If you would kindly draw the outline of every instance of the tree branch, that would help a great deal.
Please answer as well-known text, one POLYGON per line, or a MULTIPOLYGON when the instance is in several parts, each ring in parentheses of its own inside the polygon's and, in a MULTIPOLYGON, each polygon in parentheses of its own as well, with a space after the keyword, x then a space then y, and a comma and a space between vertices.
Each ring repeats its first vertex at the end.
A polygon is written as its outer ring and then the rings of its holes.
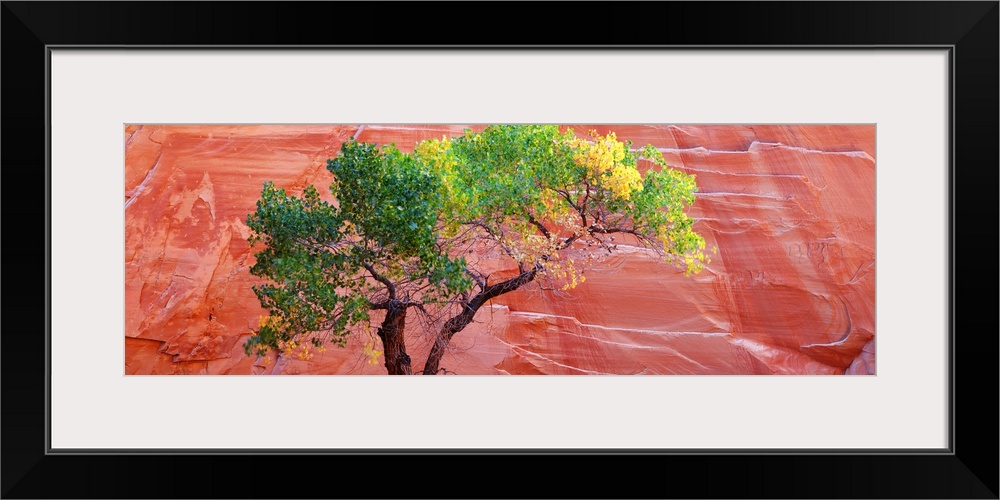
POLYGON ((560 245, 557 249, 557 250, 561 250, 566 248, 571 244, 577 239, 578 239, 580 235, 574 234, 565 239, 560 245))
POLYGON ((462 330, 473 320, 476 313, 483 305, 493 298, 515 290, 534 279, 539 271, 544 267, 540 264, 536 264, 532 269, 523 272, 507 280, 488 286, 468 300, 460 303, 461 309, 456 315, 448 319, 441 328, 429 354, 423 373, 428 376, 437 373, 440 361, 454 334, 462 330))
POLYGON ((388 291, 390 300, 396 300, 396 289, 394 285, 391 281, 377 273, 372 265, 365 263, 362 265, 367 269, 374 279, 384 284, 388 291))
POLYGON ((559 195, 563 197, 572 208, 578 212, 582 209, 573 201, 570 195, 567 191, 563 190, 555 190, 559 195))
POLYGON ((536 264, 532 269, 524 271, 509 279, 489 286, 484 290, 478 294, 470 301, 477 309, 483 304, 491 299, 514 290, 527 283, 533 280, 536 275, 543 267, 541 264, 536 264))
POLYGON ((590 195, 590 186, 584 177, 585 192, 583 200, 579 207, 578 211, 581 217, 581 222, 583 227, 588 227, 586 212, 587 203, 589 199, 590 195))
POLYGON ((547 238, 551 238, 551 233, 542 223, 535 219, 533 215, 528 214, 528 222, 535 226, 541 233, 541 234, 547 238))
POLYGON ((465 271, 473 280, 480 289, 485 289, 486 285, 483 279, 479 274, 468 268, 466 268, 465 271))
MULTIPOLYGON (((605 228, 593 225, 588 228, 588 233, 593 236, 595 233, 600 234, 622 233, 634 235, 639 241, 648 246, 655 249, 657 248, 653 238, 648 235, 637 230, 619 227, 605 228)), ((602 244, 604 247, 604 242, 598 239, 602 244)))

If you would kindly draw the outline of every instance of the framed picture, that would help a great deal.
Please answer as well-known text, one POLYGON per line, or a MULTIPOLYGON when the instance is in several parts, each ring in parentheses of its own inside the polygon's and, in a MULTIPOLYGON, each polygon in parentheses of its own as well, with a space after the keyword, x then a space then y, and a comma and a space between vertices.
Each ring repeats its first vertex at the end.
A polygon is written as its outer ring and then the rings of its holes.
MULTIPOLYGON (((527 495, 518 480, 495 488, 489 496, 919 497, 997 498, 997 465, 975 457, 997 455, 993 430, 978 428, 972 415, 996 421, 995 390, 983 399, 958 380, 995 380, 993 339, 958 332, 994 330, 977 311, 956 311, 958 271, 972 266, 957 257, 956 221, 966 221, 981 202, 996 197, 998 3, 734 4, 721 19, 714 4, 644 4, 641 12, 663 17, 667 34, 629 23, 609 29, 624 45, 481 45, 466 26, 451 26, 452 36, 473 45, 404 44, 368 45, 369 29, 350 39, 339 26, 357 24, 409 37, 409 20, 430 6, 334 5, 333 35, 318 4, 112 4, 6 2, 4 6, 5 152, 9 186, 45 186, 43 249, 16 255, 46 271, 35 291, 8 300, 9 311, 44 320, 18 323, 28 335, 9 341, 4 359, 4 497, 43 496, 299 496, 293 485, 259 465, 278 454, 297 478, 323 478, 331 466, 366 480, 337 489, 339 496, 415 496, 411 488, 448 463, 488 480, 475 454, 530 471, 552 457, 572 467, 601 467, 600 479, 550 481, 527 495), (826 378, 808 370, 775 376, 713 375, 462 377, 282 377, 126 374, 131 353, 122 338, 129 327, 128 244, 126 157, 128 132, 141 124, 222 125, 422 124, 532 123, 853 126, 872 127, 874 176, 877 276, 871 361, 850 368, 870 375, 826 378), (185 479, 196 469, 235 479, 201 489, 185 479), (389 468, 401 485, 383 490, 379 468, 389 468), (678 472, 636 477, 635 467, 649 466, 678 472), (35 107, 10 106, 24 95, 38 95, 35 107), (734 481, 718 481, 718 470, 728 470, 734 481)), ((556 30, 550 21, 505 8, 493 10, 496 18, 529 33, 556 30)), ((449 496, 450 486, 432 487, 419 495, 449 496)), ((23 231, 39 233, 38 210, 23 231)), ((635 6, 609 6, 630 20, 635 6)), ((854 153, 834 147, 814 154, 854 153)), ((19 206, 40 205, 37 194, 19 206)))

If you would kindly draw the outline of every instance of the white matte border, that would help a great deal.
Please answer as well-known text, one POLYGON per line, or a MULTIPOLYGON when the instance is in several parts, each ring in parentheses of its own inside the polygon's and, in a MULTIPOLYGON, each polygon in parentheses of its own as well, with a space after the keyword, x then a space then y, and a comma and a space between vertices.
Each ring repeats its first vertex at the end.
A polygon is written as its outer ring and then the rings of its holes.
POLYGON ((652 448, 941 449, 947 447, 947 122, 948 62, 946 50, 896 51, 404 51, 91 51, 55 49, 51 58, 52 162, 52 448, 652 448), (608 123, 873 123, 877 124, 877 376, 564 376, 400 377, 328 376, 123 376, 124 322, 123 124, 134 123, 483 123, 493 122, 608 123))

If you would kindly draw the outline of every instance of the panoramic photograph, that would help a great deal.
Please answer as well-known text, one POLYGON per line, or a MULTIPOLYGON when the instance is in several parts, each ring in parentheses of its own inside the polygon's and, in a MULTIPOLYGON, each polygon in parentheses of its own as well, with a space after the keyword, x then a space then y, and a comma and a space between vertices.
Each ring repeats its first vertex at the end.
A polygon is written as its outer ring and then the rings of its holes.
POLYGON ((876 371, 875 300, 875 124, 827 124, 446 124, 224 125, 129 124, 124 126, 125 312, 125 375, 874 375, 876 371))

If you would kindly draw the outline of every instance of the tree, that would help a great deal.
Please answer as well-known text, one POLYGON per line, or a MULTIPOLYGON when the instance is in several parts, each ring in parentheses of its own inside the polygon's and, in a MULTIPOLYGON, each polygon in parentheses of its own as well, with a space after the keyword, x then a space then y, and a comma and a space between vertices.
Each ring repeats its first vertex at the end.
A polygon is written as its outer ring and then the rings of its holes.
POLYGON ((321 350, 326 341, 344 345, 353 326, 369 323, 371 310, 385 313, 377 332, 383 346, 386 368, 390 374, 411 374, 411 366, 403 337, 407 309, 439 301, 470 286, 463 273, 464 259, 452 259, 437 249, 434 229, 440 209, 440 180, 414 158, 390 146, 382 148, 354 141, 343 144, 339 157, 327 163, 336 178, 330 187, 337 205, 322 201, 316 188, 308 185, 300 199, 266 182, 255 213, 248 215, 247 224, 255 233, 248 239, 251 245, 263 243, 264 249, 256 254, 256 262, 250 270, 253 275, 269 279, 271 283, 253 287, 255 293, 269 315, 261 318, 260 328, 244 345, 246 353, 264 355, 271 348, 308 359, 311 346, 321 350))
POLYGON ((421 330, 434 338, 422 374, 436 374, 452 338, 471 323, 479 309, 493 299, 532 283, 569 290, 586 280, 585 272, 622 243, 644 246, 690 274, 700 271, 708 260, 704 239, 692 229, 693 220, 685 213, 697 190, 694 177, 668 167, 659 151, 650 145, 634 151, 612 133, 602 137, 593 131, 588 140, 547 125, 498 125, 452 138, 432 139, 418 143, 409 155, 392 145, 382 146, 348 141, 327 166, 336 178, 330 188, 336 204, 322 202, 316 189, 310 186, 299 199, 266 183, 255 213, 248 216, 252 244, 264 244, 250 272, 270 282, 253 289, 269 314, 244 346, 249 355, 275 349, 308 357, 310 345, 320 349, 328 340, 344 346, 348 335, 370 320, 370 312, 384 313, 377 335, 382 343, 386 368, 391 375, 413 372, 403 336, 408 311, 417 310, 421 330), (502 255, 518 268, 515 274, 490 282, 495 271, 482 261, 465 258, 492 252, 502 255), (644 177, 637 167, 643 159, 651 163, 644 177))

